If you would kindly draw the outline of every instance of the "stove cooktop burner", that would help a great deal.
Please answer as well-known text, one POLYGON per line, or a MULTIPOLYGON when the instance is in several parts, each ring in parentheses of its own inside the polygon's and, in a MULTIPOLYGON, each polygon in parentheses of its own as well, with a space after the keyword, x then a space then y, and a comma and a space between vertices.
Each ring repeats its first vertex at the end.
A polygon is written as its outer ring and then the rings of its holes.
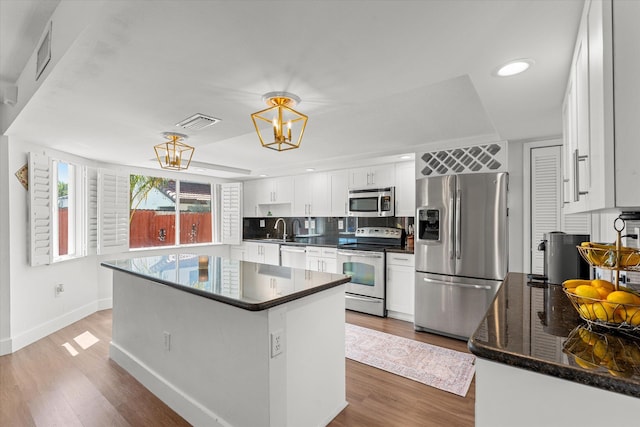
POLYGON ((345 249, 382 252, 388 248, 400 248, 402 245, 402 238, 403 234, 401 229, 388 227, 363 227, 357 229, 355 235, 355 242, 342 244, 337 247, 341 249, 345 249))

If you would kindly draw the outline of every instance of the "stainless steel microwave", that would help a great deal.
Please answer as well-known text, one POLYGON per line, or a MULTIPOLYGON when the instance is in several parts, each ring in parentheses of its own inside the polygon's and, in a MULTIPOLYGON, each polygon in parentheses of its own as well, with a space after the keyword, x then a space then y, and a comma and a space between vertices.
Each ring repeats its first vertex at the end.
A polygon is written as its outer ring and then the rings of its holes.
POLYGON ((395 215, 395 187, 386 187, 388 188, 364 189, 353 189, 348 191, 348 216, 365 217, 389 217, 395 215))

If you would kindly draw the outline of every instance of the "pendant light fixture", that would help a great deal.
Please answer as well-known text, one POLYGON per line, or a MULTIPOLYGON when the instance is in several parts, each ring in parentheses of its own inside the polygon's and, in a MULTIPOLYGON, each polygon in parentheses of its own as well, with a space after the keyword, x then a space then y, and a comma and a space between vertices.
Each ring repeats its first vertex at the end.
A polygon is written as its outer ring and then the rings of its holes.
POLYGON ((308 118, 307 116, 291 108, 300 102, 300 98, 293 94, 286 92, 269 92, 263 96, 263 101, 267 102, 268 108, 251 114, 254 125, 262 146, 273 150, 282 151, 299 148, 304 132, 308 118))
POLYGON ((166 142, 153 146, 159 163, 163 169, 178 170, 188 169, 194 152, 194 147, 188 145, 183 142, 181 142, 189 137, 183 134, 171 132, 164 132, 163 135, 167 140, 166 142))

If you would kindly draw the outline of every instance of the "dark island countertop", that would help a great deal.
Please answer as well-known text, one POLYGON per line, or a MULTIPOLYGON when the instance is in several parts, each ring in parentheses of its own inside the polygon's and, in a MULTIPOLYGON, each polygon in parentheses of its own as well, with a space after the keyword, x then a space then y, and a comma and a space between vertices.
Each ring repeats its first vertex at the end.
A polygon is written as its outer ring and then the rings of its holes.
POLYGON ((206 298, 251 311, 260 311, 311 295, 349 282, 351 277, 345 275, 303 270, 197 254, 176 254, 170 255, 141 257, 101 262, 102 266, 126 273, 206 298))
POLYGON ((528 282, 526 274, 508 273, 485 317, 468 342, 469 350, 480 358, 594 387, 635 397, 640 397, 640 337, 635 336, 596 327, 592 328, 579 317, 559 285, 528 282))

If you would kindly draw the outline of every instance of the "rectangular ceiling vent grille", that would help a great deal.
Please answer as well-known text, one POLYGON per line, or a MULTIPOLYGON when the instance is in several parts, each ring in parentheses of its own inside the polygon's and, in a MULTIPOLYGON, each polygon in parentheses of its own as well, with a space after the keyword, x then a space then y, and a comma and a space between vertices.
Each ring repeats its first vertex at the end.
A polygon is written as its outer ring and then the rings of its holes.
POLYGON ((506 171, 507 150, 505 141, 496 143, 429 152, 423 154, 418 157, 418 167, 422 176, 430 176, 447 175, 467 173, 498 172, 506 171))
POLYGON ((176 126, 180 127, 184 129, 195 130, 200 130, 207 127, 217 123, 222 120, 211 116, 208 116, 198 113, 176 124, 176 126))

